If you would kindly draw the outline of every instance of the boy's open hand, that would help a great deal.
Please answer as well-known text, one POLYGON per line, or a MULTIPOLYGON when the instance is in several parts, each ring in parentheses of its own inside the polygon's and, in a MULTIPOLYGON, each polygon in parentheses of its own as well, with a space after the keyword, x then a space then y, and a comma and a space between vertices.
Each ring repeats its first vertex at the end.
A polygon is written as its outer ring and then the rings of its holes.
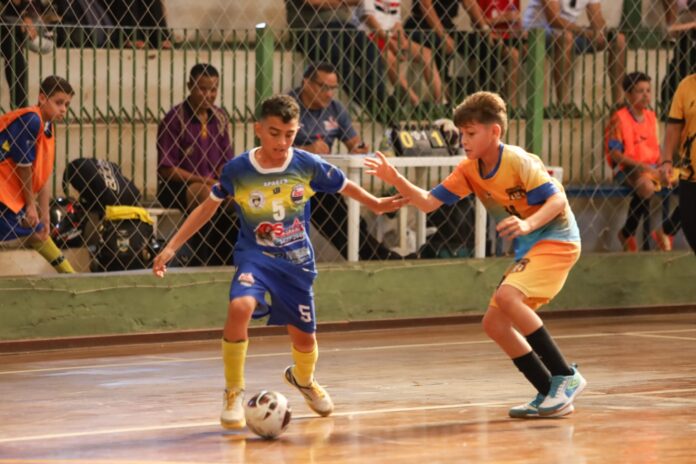
POLYGON ((399 174, 395 167, 391 165, 384 155, 380 151, 375 152, 375 157, 366 157, 364 160, 364 164, 367 169, 366 173, 377 177, 390 185, 394 185, 398 178, 399 174))
POLYGON ((175 251, 168 247, 166 247, 155 257, 153 265, 153 274, 159 278, 163 278, 165 274, 167 269, 166 265, 175 255, 175 251))
POLYGON ((499 233, 501 237, 511 239, 515 238, 519 236, 526 235, 531 232, 531 228, 528 222, 519 218, 516 216, 509 216, 498 223, 496 227, 497 232, 499 233))
POLYGON ((378 198, 378 202, 376 207, 372 210, 377 214, 380 214, 392 212, 397 210, 408 203, 408 199, 403 197, 400 195, 394 195, 394 196, 378 198))

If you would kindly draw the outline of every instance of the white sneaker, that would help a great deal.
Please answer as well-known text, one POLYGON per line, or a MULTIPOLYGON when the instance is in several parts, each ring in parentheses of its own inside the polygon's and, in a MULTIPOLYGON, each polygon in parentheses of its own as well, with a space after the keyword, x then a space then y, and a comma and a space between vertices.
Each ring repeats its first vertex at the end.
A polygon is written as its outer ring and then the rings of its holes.
POLYGON ((572 367, 573 374, 568 376, 552 376, 550 389, 549 393, 543 401, 538 406, 539 415, 546 417, 563 410, 573 403, 574 399, 583 391, 587 384, 586 380, 578 371, 576 367, 572 367))
POLYGON ((308 406, 319 415, 324 417, 329 415, 333 412, 334 406, 332 401, 327 391, 322 387, 313 379, 309 386, 305 386, 299 385, 292 372, 293 366, 286 367, 286 369, 283 376, 286 383, 296 388, 303 396, 308 406))
POLYGON ((244 390, 231 391, 225 390, 223 394, 223 409, 220 417, 220 421, 223 428, 228 429, 243 429, 246 425, 245 414, 243 406, 244 396, 244 390))
MULTIPOLYGON (((534 418, 540 418, 539 409, 539 405, 544 401, 545 397, 541 394, 537 394, 535 398, 528 403, 514 407, 509 410, 509 416, 513 418, 519 418, 523 419, 534 418)), ((565 408, 543 416, 545 418, 550 418, 566 416, 574 412, 574 407, 572 403, 565 408)))

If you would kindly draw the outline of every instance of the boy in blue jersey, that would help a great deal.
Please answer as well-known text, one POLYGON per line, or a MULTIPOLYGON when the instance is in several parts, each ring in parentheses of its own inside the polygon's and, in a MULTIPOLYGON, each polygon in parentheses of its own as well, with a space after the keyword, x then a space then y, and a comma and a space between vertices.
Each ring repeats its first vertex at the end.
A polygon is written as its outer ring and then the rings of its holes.
POLYGON ((299 106, 292 97, 280 94, 262 102, 260 118, 255 125, 255 132, 262 145, 236 157, 224 166, 218 183, 213 186, 210 197, 193 211, 154 262, 153 271, 159 278, 164 276, 166 265, 182 245, 211 218, 223 200, 228 197, 233 198, 240 220, 240 231, 234 254, 236 270, 231 287, 227 318, 223 333, 222 348, 226 382, 221 423, 227 430, 245 427, 243 404, 244 388, 244 366, 248 343, 248 326, 250 318, 270 315, 269 324, 286 326, 292 343, 293 364, 284 371, 284 380, 298 389, 311 409, 321 416, 328 416, 334 409, 329 393, 315 381, 314 372, 318 356, 315 313, 312 285, 317 274, 313 249, 309 239, 310 199, 315 192, 339 193, 358 201, 378 214, 398 210, 406 201, 397 196, 378 199, 347 178, 342 171, 315 155, 291 147, 299 127, 299 106), (266 293, 271 295, 271 304, 264 302, 266 293))
POLYGON ((58 76, 48 76, 41 83, 39 89, 38 102, 35 106, 20 108, 0 116, 0 243, 21 240, 23 244, 35 250, 60 273, 74 273, 73 268, 62 252, 51 239, 49 214, 50 178, 53 174, 55 159, 55 130, 54 123, 63 119, 67 113, 74 91, 68 81, 58 76))
POLYGON ((394 186, 410 203, 425 212, 433 211, 445 203, 452 204, 472 193, 478 197, 497 222, 497 231, 502 237, 514 240, 515 261, 506 272, 490 301, 483 320, 483 326, 488 336, 495 341, 536 389, 538 393, 532 402, 510 409, 509 416, 518 418, 563 416, 574 412, 573 399, 584 389, 586 382, 576 369, 568 364, 535 311, 539 307, 552 299, 561 289, 580 252, 579 232, 561 184, 550 176, 539 158, 518 147, 502 144, 500 140, 507 127, 506 107, 499 95, 488 92, 476 92, 455 109, 454 120, 462 135, 462 144, 467 156, 443 182, 428 192, 412 184, 395 169, 380 152, 376 158, 366 158, 367 172, 394 186))

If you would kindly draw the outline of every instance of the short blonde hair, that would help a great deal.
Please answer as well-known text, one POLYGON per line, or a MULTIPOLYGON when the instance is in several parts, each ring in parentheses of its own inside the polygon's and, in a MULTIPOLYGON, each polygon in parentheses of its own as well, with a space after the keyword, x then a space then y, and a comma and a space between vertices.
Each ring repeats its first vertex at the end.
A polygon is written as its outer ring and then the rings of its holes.
POLYGON ((497 124, 502 128, 501 136, 506 133, 508 124, 506 104, 499 94, 485 91, 481 91, 470 95, 460 104, 455 108, 453 120, 456 127, 462 127, 468 123, 497 124))

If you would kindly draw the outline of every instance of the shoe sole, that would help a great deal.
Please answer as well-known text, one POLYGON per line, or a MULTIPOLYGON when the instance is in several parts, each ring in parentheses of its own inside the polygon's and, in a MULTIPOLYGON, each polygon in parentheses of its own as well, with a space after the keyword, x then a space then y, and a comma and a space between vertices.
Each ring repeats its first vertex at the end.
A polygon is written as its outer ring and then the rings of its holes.
POLYGON ((225 421, 221 419, 220 418, 220 423, 223 428, 227 430, 238 430, 242 429, 246 426, 246 422, 245 420, 237 421, 225 421))
POLYGON ((310 409, 320 416, 323 417, 327 417, 333 412, 333 408, 327 411, 322 411, 317 409, 311 404, 311 400, 308 399, 302 391, 300 387, 292 382, 292 381, 288 379, 288 375, 286 374, 288 370, 286 369, 283 374, 283 380, 290 386, 296 389, 301 395, 310 409))
POLYGON ((573 404, 570 402, 567 406, 551 414, 543 416, 538 414, 522 415, 517 416, 509 414, 509 418, 520 419, 551 419, 563 417, 571 414, 575 411, 573 404))
POLYGON ((570 397, 568 402, 560 407, 555 409, 545 411, 539 410, 539 415, 542 417, 554 417, 558 412, 562 411, 572 405, 576 397, 583 392, 588 382, 583 378, 583 382, 575 391, 570 397))

